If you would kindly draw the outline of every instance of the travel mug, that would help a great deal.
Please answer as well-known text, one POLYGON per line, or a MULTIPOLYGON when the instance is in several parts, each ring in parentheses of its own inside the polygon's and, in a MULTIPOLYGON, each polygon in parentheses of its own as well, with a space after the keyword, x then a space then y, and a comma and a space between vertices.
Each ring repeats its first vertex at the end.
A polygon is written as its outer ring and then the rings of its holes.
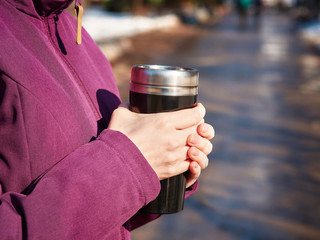
MULTIPOLYGON (((156 113, 177 110, 193 106, 197 101, 199 73, 196 69, 170 66, 154 65, 136 65, 132 67, 130 87, 130 107, 132 111, 143 113, 156 113)), ((151 202, 140 210, 144 212, 165 214, 174 213, 183 210, 186 184, 186 179, 184 173, 161 181, 161 189, 160 193, 155 200, 151 202)))

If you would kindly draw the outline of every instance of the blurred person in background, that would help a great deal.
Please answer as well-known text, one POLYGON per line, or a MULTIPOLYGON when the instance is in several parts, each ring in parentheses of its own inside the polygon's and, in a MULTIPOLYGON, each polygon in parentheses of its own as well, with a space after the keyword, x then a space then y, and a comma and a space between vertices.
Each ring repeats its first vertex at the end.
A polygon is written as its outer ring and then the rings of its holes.
POLYGON ((253 0, 253 5, 252 3, 254 10, 255 17, 256 16, 260 16, 262 12, 263 6, 263 1, 261 0, 253 0))
POLYGON ((78 14, 78 21, 65 10, 72 0, 1 0, 0 5, 0 201, 0 239, 130 239, 130 231, 159 217, 159 215, 142 213, 138 210, 158 196, 161 180, 187 171, 187 197, 194 193, 198 185, 198 176, 208 163, 207 155, 213 150, 210 140, 214 134, 212 126, 204 122, 205 108, 200 104, 188 109, 173 112, 147 115, 134 113, 119 106, 121 102, 110 64, 87 32, 80 28, 82 8, 79 0, 74 3, 78 14), (73 41, 76 31, 78 45, 73 41))
POLYGON ((252 7, 253 7, 254 17, 254 24, 255 28, 259 28, 261 23, 261 16, 263 9, 263 1, 261 0, 253 0, 252 7))
POLYGON ((252 0, 235 0, 235 5, 237 12, 239 16, 239 25, 241 28, 246 27, 247 23, 248 11, 252 4, 252 0))

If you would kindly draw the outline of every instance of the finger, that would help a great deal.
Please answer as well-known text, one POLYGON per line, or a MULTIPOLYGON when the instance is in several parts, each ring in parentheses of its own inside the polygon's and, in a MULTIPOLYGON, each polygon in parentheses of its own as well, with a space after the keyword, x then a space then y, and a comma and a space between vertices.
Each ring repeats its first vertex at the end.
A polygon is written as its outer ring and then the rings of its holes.
POLYGON ((168 149, 170 149, 171 150, 179 147, 188 145, 188 139, 189 135, 193 134, 197 134, 197 125, 181 130, 176 130, 175 135, 170 138, 170 140, 168 140, 168 149))
POLYGON ((170 165, 167 166, 166 169, 167 167, 166 173, 162 179, 160 177, 160 180, 175 176, 176 176, 183 173, 187 172, 189 169, 191 160, 189 159, 185 159, 176 164, 170 165))
POLYGON ((194 162, 191 162, 189 167, 189 171, 187 175, 187 181, 186 188, 187 188, 194 184, 199 177, 201 173, 201 169, 199 165, 198 166, 197 162, 193 161, 194 162))
POLYGON ((197 162, 201 168, 201 169, 205 169, 208 165, 208 160, 209 162, 207 155, 205 154, 201 151, 195 147, 190 147, 188 151, 188 157, 192 160, 197 162))
MULTIPOLYGON (((178 133, 177 132, 177 137, 176 141, 180 144, 179 145, 183 144, 184 145, 186 144, 191 146, 192 145, 188 144, 188 137, 192 134, 197 134, 198 136, 198 128, 203 122, 204 124, 204 119, 201 119, 201 121, 197 123, 197 124, 190 127, 184 129, 180 129, 178 133)), ((211 151, 212 150, 208 151, 211 152, 211 151)))
POLYGON ((197 125, 181 130, 178 130, 177 133, 177 141, 179 141, 179 143, 184 145, 188 145, 188 137, 193 134, 194 134, 198 135, 197 130, 197 125))
POLYGON ((215 135, 215 131, 213 127, 214 126, 210 126, 212 125, 205 123, 203 123, 199 125, 197 130, 199 135, 209 140, 211 140, 215 135))
POLYGON ((192 161, 189 166, 189 170, 192 175, 194 179, 198 179, 199 175, 200 177, 201 169, 199 165, 196 161, 192 161))
POLYGON ((202 137, 197 134, 195 134, 193 133, 188 136, 187 144, 192 147, 192 146, 195 147, 201 151, 206 155, 210 154, 210 151, 211 153, 213 147, 211 142, 207 139, 202 137))
POLYGON ((162 113, 164 117, 174 125, 176 129, 184 129, 193 126, 197 124, 204 118, 205 114, 205 109, 202 104, 198 103, 195 107, 185 109, 167 113, 162 113))
POLYGON ((188 154, 189 147, 188 146, 184 146, 177 149, 171 154, 167 156, 167 165, 169 169, 168 171, 168 175, 173 176, 180 174, 187 171, 189 169, 190 161, 188 154))

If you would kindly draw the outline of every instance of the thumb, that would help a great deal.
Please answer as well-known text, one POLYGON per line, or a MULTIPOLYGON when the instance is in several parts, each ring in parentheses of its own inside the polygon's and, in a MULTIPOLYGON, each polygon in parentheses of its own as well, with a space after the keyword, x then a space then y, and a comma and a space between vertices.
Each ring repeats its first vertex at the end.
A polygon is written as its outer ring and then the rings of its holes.
POLYGON ((185 109, 172 112, 165 113, 161 113, 168 119, 168 121, 172 122, 172 123, 176 129, 183 129, 191 127, 197 124, 201 121, 202 121, 205 115, 206 111, 204 107, 200 102, 193 107, 185 109))

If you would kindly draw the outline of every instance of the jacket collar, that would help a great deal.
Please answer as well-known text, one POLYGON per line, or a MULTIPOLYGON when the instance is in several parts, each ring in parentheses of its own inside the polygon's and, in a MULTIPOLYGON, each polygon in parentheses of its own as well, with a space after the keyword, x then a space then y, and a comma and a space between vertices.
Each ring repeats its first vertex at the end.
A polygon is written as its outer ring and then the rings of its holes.
MULTIPOLYGON (((58 14, 61 12, 71 4, 74 0, 6 0, 9 2, 21 11, 29 15, 39 18, 43 17, 47 17, 53 14, 58 14)), ((79 2, 81 5, 81 1, 76 0, 76 4, 79 2)))

